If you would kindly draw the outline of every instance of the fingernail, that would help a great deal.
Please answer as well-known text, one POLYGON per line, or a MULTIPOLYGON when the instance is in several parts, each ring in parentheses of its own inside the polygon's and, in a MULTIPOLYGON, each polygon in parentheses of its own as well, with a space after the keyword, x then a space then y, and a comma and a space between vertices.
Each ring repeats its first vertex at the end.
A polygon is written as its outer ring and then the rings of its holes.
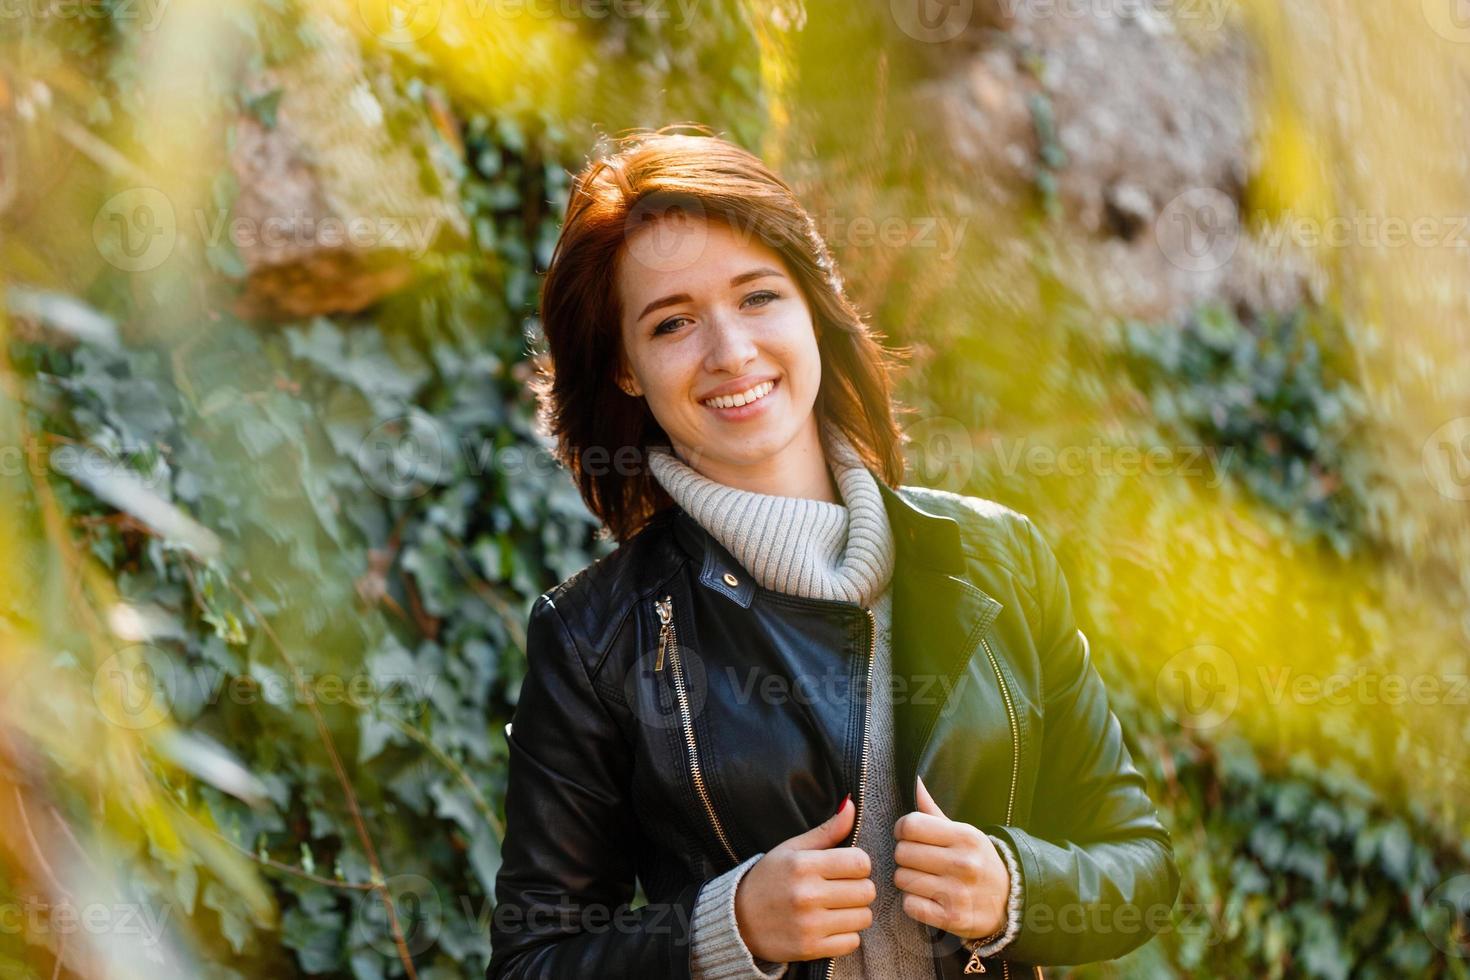
POLYGON ((839 814, 851 798, 851 793, 849 792, 842 801, 834 814, 834 817, 839 814))

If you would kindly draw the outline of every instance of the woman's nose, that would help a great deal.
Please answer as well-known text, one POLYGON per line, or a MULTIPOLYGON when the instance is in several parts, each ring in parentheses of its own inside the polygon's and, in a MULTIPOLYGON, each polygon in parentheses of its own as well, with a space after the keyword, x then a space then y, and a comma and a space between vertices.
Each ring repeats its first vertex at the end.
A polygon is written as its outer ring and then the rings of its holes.
POLYGON ((727 315, 716 315, 710 321, 710 347, 706 355, 705 366, 710 373, 737 373, 757 355, 757 348, 746 329, 727 315))

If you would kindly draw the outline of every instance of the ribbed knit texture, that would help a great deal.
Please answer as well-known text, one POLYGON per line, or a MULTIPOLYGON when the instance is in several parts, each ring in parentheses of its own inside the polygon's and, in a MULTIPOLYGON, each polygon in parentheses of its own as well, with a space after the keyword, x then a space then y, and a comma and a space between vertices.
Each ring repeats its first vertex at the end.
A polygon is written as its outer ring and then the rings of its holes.
MULTIPOLYGON (((861 948, 834 960, 833 980, 932 980, 933 960, 926 927, 903 912, 901 893, 892 882, 895 869, 893 827, 900 813, 892 760, 893 722, 890 684, 892 579, 896 556, 894 540, 878 484, 847 437, 829 422, 820 429, 823 450, 843 503, 746 491, 710 480, 683 462, 667 447, 649 447, 650 470, 672 498, 707 530, 766 589, 808 597, 849 601, 872 608, 876 625, 869 709, 868 783, 862 794, 863 817, 856 844, 869 854, 877 896, 872 905, 874 924, 861 933, 861 948)), ((740 880, 763 853, 708 881, 697 898, 693 919, 692 973, 695 980, 762 980, 784 976, 787 965, 756 960, 741 939, 734 914, 734 896, 740 880)), ((1019 924, 1019 871, 1004 842, 996 841, 1012 871, 1012 929, 984 950, 987 956, 1009 942, 1019 924)))
POLYGON ((712 480, 685 464, 666 446, 649 447, 649 465, 654 476, 676 502, 710 532, 763 587, 791 594, 869 604, 890 580, 895 562, 894 542, 878 483, 838 428, 828 423, 821 433, 824 453, 842 498, 842 503, 745 491, 712 480))

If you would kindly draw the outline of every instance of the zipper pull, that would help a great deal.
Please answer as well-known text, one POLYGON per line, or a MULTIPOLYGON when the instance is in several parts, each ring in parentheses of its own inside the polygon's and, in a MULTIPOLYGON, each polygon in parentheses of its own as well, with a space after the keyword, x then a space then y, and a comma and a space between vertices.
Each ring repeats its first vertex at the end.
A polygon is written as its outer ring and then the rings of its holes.
POLYGON ((657 673, 663 669, 665 650, 671 628, 672 618, 672 597, 667 595, 661 600, 655 600, 655 605, 660 621, 658 649, 654 669, 657 673))

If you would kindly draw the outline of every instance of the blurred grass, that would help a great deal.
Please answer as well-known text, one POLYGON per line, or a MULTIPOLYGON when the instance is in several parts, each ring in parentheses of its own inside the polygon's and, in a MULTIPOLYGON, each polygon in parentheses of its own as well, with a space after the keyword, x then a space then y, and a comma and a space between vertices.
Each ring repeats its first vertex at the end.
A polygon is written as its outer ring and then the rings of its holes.
MULTIPOLYGON (((1041 162, 1033 195, 1011 210, 982 202, 943 146, 917 137, 908 98, 936 71, 932 57, 896 33, 883 5, 722 3, 699 8, 696 19, 496 17, 470 0, 294 4, 174 0, 154 28, 118 17, 11 19, 0 49, 0 161, 27 180, 1 214, 0 256, 10 291, 0 418, 10 459, 0 500, 0 806, 6 905, 165 900, 176 911, 163 945, 127 947, 111 932, 81 943, 47 929, 3 936, 0 960, 13 974, 140 975, 463 975, 484 957, 484 923, 457 907, 481 903, 498 859, 498 827, 484 814, 503 786, 500 726, 517 688, 524 603, 591 557, 590 529, 558 477, 455 470, 408 500, 378 493, 353 451, 381 422, 418 412, 452 440, 531 448, 522 346, 566 179, 602 132, 698 118, 756 148, 798 184, 818 215, 936 221, 960 233, 955 254, 848 238, 835 244, 844 275, 882 334, 919 352, 902 396, 913 407, 914 479, 1000 500, 1032 516, 1063 559, 1093 652, 1176 836, 1186 873, 1184 908, 1208 909, 1227 925, 1192 935, 1184 928, 1100 975, 1375 975, 1391 962, 1418 975, 1465 976, 1464 939, 1436 957, 1431 894, 1467 869, 1467 712, 1447 694, 1428 704, 1292 697, 1292 676, 1463 678, 1470 630, 1470 519, 1423 461, 1442 425, 1470 414, 1464 249, 1351 244, 1314 253, 1329 288, 1297 329, 1328 345, 1316 362, 1241 311, 1195 310, 1186 322, 1144 323, 1093 305, 1060 256, 1086 239, 1057 209, 1041 162), (241 320, 230 312, 236 258, 202 242, 195 216, 230 206, 229 135, 245 74, 333 40, 327 16, 350 28, 399 96, 384 116, 422 114, 457 156, 470 240, 424 257, 415 287, 367 312, 281 325, 241 320), (445 681, 401 716, 333 707, 171 703, 145 726, 133 723, 170 663, 245 679, 360 670, 445 681), (180 243, 157 268, 128 272, 96 220, 116 194, 163 191, 180 243), (408 915, 396 927, 373 911, 406 876, 433 882, 449 911, 426 947, 408 915), (1273 813, 1290 829, 1298 791, 1340 816, 1347 836, 1302 831, 1303 854, 1277 854, 1250 831, 1273 813), (125 460, 133 481, 69 479, 52 457, 65 444, 125 460), (1221 685, 1236 706, 1222 717, 1191 711, 1189 684, 1221 685), (1096 448, 1105 462, 1068 474, 1033 461, 1096 448), (1165 450, 1164 472, 1126 472, 1127 451, 1165 450), (196 521, 219 539, 219 555, 202 554, 187 529, 196 521), (98 343, 87 309, 115 330, 123 350, 98 343), (163 608, 175 631, 135 611, 163 608)), ((1261 52, 1253 78, 1259 155, 1242 203, 1247 228, 1366 212, 1449 222, 1469 212, 1461 101, 1469 47, 1397 9, 1365 0, 1316 0, 1286 8, 1253 0, 1230 11, 1261 52)))

